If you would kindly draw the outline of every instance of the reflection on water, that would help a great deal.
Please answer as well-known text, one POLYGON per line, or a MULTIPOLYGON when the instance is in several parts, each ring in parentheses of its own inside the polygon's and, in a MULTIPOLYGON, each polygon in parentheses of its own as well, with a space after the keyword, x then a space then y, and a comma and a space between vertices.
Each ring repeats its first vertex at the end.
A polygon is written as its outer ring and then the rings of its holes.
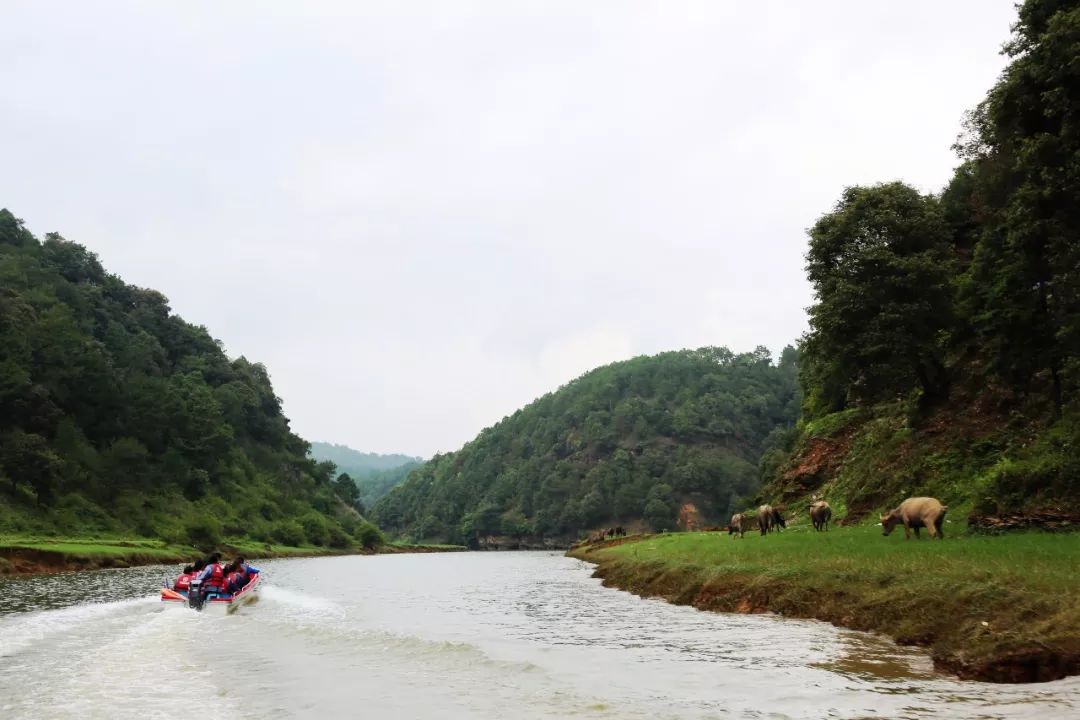
POLYGON ((162 609, 152 595, 166 569, 140 568, 0 581, 0 718, 170 717, 189 712, 193 698, 201 698, 199 717, 260 718, 324 717, 463 718, 989 718, 1080 717, 1080 683, 1077 678, 1043 685, 1013 686, 965 683, 935 675, 926 654, 874 636, 837 629, 826 624, 769 617, 704 613, 600 587, 586 564, 549 553, 467 553, 266 561, 262 602, 228 617, 210 617, 175 608, 162 609))
POLYGON ((840 636, 836 655, 816 666, 855 678, 867 680, 880 679, 895 681, 914 679, 929 679, 935 677, 932 663, 929 657, 921 653, 904 650, 886 637, 862 633, 845 633, 840 636))

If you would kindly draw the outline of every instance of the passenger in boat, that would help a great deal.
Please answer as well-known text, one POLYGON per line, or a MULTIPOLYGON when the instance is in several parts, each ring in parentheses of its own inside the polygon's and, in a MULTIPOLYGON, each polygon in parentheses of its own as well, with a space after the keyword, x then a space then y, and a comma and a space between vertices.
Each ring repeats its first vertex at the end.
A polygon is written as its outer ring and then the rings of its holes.
MULTIPOLYGON (((189 592, 191 582, 197 579, 205 567, 205 560, 199 559, 192 566, 188 566, 183 570, 187 571, 191 571, 186 573, 188 576, 182 589, 184 592, 189 592)), ((177 579, 177 586, 180 582, 180 578, 177 579)), ((181 590, 181 587, 176 587, 177 590, 181 590)))
POLYGON ((215 553, 208 557, 205 566, 197 576, 201 583, 203 594, 206 595, 213 593, 220 594, 224 593, 225 578, 224 573, 224 569, 220 562, 220 553, 215 553))
POLYGON ((226 591, 233 594, 243 588, 259 570, 247 564, 243 557, 239 557, 230 564, 226 569, 226 591))
POLYGON ((187 566, 183 568, 182 572, 177 579, 174 585, 174 590, 180 592, 187 592, 190 586, 190 582, 195 571, 193 566, 187 566))
POLYGON ((246 579, 243 575, 240 565, 235 560, 224 567, 224 575, 225 579, 224 588, 226 593, 233 594, 243 586, 246 579))

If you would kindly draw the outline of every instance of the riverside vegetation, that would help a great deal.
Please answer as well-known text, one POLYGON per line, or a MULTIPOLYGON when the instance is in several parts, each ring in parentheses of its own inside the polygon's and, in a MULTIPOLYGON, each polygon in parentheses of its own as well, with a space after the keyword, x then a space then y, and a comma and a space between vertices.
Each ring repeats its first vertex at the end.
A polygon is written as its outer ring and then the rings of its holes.
POLYGON ((941 194, 925 195, 901 183, 847 188, 837 206, 811 227, 807 271, 817 297, 810 311, 810 330, 802 342, 800 378, 806 402, 788 461, 766 476, 765 498, 800 505, 809 495, 824 495, 847 522, 857 521, 910 495, 934 495, 950 506, 952 518, 970 516, 974 524, 991 527, 1032 524, 1068 526, 1080 521, 1080 168, 1080 85, 1076 61, 1080 51, 1080 4, 1074 1, 1028 0, 1019 7, 1019 17, 1005 52, 1013 59, 982 103, 970 115, 956 147, 962 162, 941 194))
POLYGON ((578 546, 571 554, 598 563, 597 573, 613 586, 714 610, 768 610, 888 633, 900 642, 929 645, 937 667, 967 677, 999 681, 1049 680, 1080 672, 1080 534, 1048 531, 1075 529, 1080 517, 1080 289, 1080 75, 1080 2, 1026 0, 1005 52, 1013 59, 987 97, 971 114, 958 144, 962 164, 941 194, 925 195, 901 183, 852 188, 811 228, 807 270, 816 295, 800 354, 803 412, 781 463, 763 463, 763 485, 754 500, 786 505, 790 516, 805 518, 812 499, 827 498, 841 523, 872 522, 907 496, 934 495, 950 506, 949 517, 969 526, 968 533, 947 530, 944 543, 884 538, 879 527, 860 525, 826 533, 789 533, 729 541, 711 534, 654 537, 628 543, 578 546), (1043 530, 994 536, 979 533, 1032 526, 1043 530))
POLYGON ((0 210, 0 542, 9 556, 39 550, 43 539, 64 539, 74 557, 132 562, 145 555, 161 557, 182 548, 217 546, 300 549, 374 547, 383 541, 379 530, 358 512, 359 493, 354 483, 338 475, 334 463, 308 459, 308 443, 291 432, 264 366, 242 357, 230 360, 205 328, 189 324, 171 312, 166 298, 158 292, 129 285, 105 270, 93 252, 54 233, 39 241, 8 210, 0 210))

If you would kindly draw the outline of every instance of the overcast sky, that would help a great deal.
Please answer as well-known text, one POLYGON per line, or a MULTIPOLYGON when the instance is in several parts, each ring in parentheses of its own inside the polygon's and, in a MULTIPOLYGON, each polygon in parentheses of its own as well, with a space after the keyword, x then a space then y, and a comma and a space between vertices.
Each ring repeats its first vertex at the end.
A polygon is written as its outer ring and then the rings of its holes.
POLYGON ((222 339, 229 353, 265 363, 296 431, 308 439, 344 443, 362 450, 422 454, 454 449, 500 418, 595 366, 643 353, 707 345, 779 350, 804 332, 811 295, 803 273, 806 228, 833 205, 845 185, 902 179, 928 191, 940 189, 957 162, 950 149, 965 110, 977 104, 1005 64, 998 52, 1015 14, 1010 0, 763 2, 594 2, 55 2, 1 0, 4 38, 0 51, 0 200, 40 236, 51 230, 88 246, 128 282, 164 291, 176 312, 222 339))

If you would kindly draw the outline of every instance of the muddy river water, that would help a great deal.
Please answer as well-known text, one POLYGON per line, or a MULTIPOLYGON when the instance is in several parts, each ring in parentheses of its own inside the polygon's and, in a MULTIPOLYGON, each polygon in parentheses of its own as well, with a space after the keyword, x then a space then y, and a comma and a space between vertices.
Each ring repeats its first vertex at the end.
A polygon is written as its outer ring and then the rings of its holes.
POLYGON ((1080 718, 1080 678, 1035 685, 1010 686, 962 682, 934 674, 925 652, 896 646, 884 639, 819 623, 771 617, 711 614, 603 588, 585 563, 551 553, 525 552, 347 557, 266 561, 259 603, 224 618, 159 606, 155 589, 168 568, 141 568, 0 580, 0 718, 428 718, 442 720, 465 718, 993 718, 1080 718))

